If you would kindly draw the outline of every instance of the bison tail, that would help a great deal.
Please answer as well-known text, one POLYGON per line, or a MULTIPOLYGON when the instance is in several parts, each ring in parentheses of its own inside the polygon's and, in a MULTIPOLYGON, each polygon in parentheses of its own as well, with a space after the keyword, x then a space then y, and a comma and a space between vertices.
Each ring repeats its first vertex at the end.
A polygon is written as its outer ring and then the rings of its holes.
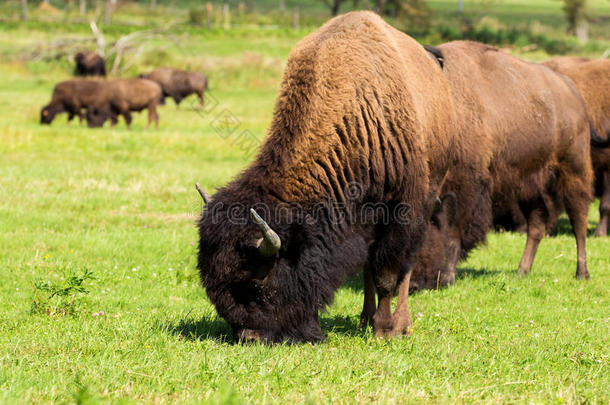
POLYGON ((610 140, 607 136, 606 139, 605 139, 597 133, 597 131, 591 125, 590 129, 591 145, 597 148, 606 148, 610 147, 610 140))

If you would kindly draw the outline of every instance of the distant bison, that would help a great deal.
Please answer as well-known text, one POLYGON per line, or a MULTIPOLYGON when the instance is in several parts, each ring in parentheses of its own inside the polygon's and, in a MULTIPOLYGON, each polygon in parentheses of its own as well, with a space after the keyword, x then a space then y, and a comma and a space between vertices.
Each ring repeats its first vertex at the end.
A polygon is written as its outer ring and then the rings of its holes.
POLYGON ((207 79, 203 74, 196 72, 183 71, 170 68, 156 68, 151 73, 139 75, 140 77, 155 81, 161 86, 163 92, 162 96, 164 104, 165 97, 172 97, 178 106, 183 99, 192 94, 197 94, 200 101, 200 105, 204 105, 204 92, 208 87, 208 83, 207 79))
POLYGON ((74 76, 106 76, 106 62, 104 58, 98 54, 93 52, 80 52, 75 55, 74 59, 76 64, 74 72, 74 76))
POLYGON ((42 108, 40 120, 40 124, 50 124, 58 113, 68 113, 68 120, 71 121, 76 114, 81 121, 85 116, 84 110, 97 99, 102 83, 92 80, 69 80, 57 84, 54 88, 51 102, 42 108))
POLYGON ((118 114, 123 115, 129 128, 132 119, 130 111, 140 111, 144 109, 148 109, 148 127, 154 119, 157 129, 158 127, 158 115, 156 109, 161 96, 161 89, 158 84, 152 81, 144 79, 118 79, 104 83, 100 90, 99 96, 93 104, 88 107, 87 114, 87 120, 89 127, 100 127, 110 118, 112 125, 116 124, 118 114))

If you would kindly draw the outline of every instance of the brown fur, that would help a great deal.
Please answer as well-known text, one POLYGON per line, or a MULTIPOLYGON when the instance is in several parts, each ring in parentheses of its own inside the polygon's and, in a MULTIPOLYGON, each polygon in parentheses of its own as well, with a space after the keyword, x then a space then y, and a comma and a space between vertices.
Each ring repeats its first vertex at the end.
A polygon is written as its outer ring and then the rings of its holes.
POLYGON ((204 92, 208 86, 207 78, 203 74, 196 72, 183 71, 170 68, 157 68, 147 75, 140 75, 140 77, 149 79, 154 81, 160 85, 163 91, 163 99, 168 96, 173 98, 177 105, 185 98, 191 94, 197 94, 200 101, 200 105, 204 105, 204 92))
MULTIPOLYGON (((460 243, 462 258, 473 247, 482 242, 477 236, 487 231, 479 219, 479 209, 486 215, 486 202, 479 194, 471 192, 473 182, 490 182, 494 215, 499 215, 516 200, 525 215, 528 226, 528 243, 519 267, 521 273, 527 274, 531 268, 538 244, 544 234, 545 219, 548 215, 543 191, 553 188, 566 202, 570 218, 574 226, 578 245, 577 277, 588 278, 585 252, 586 216, 591 197, 589 186, 592 174, 589 152, 590 134, 584 103, 571 81, 541 66, 523 61, 488 46, 476 43, 458 41, 439 46, 444 58, 444 71, 450 82, 459 120, 456 124, 463 132, 469 134, 471 156, 451 170, 444 189, 455 192, 458 202, 456 222, 459 238, 443 235, 446 243, 460 243), (487 168, 482 173, 471 169, 480 162, 487 168)), ((426 257, 443 258, 443 252, 436 251, 438 242, 424 247, 426 257)), ((446 273, 455 274, 455 268, 448 268, 446 273)), ((412 279, 417 280, 420 275, 414 273, 412 279)))
POLYGON ((353 12, 333 19, 300 42, 290 54, 268 137, 255 161, 245 172, 215 195, 199 222, 200 236, 198 267, 208 295, 220 314, 231 324, 236 338, 253 338, 268 341, 322 339, 317 313, 332 300, 335 291, 351 271, 366 262, 379 298, 379 304, 372 317, 375 334, 386 336, 409 333, 410 319, 404 292, 412 262, 425 236, 426 225, 449 165, 459 158, 461 142, 455 139, 453 109, 448 85, 440 67, 416 41, 386 24, 381 18, 370 12, 353 12), (261 258, 254 247, 260 231, 250 222, 237 224, 226 216, 245 218, 248 207, 260 206, 260 213, 282 240, 282 247, 273 259, 261 258), (400 222, 393 216, 386 224, 374 218, 335 223, 331 216, 337 213, 333 204, 348 203, 338 211, 347 216, 357 214, 366 203, 378 203, 391 208, 407 203, 409 210, 409 221, 400 222), (288 203, 299 205, 300 222, 294 217, 277 215, 278 209, 288 203), (403 299, 393 315, 390 306, 392 296, 400 285, 403 299), (349 185, 358 184, 358 192, 348 195, 349 185))
POLYGON ((129 128, 131 121, 131 111, 140 111, 144 109, 148 109, 148 127, 154 119, 157 129, 158 127, 158 115, 156 111, 161 95, 161 89, 157 83, 146 79, 116 79, 116 80, 105 82, 100 90, 99 96, 95 102, 87 109, 87 119, 89 127, 101 127, 107 119, 111 119, 113 126, 117 121, 117 115, 123 115, 129 128))
MULTIPOLYGON (((548 66, 557 66, 557 70, 572 79, 580 92, 586 104, 593 128, 603 138, 610 138, 610 60, 593 60, 567 66, 559 66, 548 62, 543 63, 548 66)), ((610 226, 610 148, 604 148, 593 146, 591 150, 592 161, 595 174, 595 195, 600 198, 600 221, 595 232, 595 236, 607 236, 610 226)), ((555 210, 562 211, 561 206, 555 210)), ((560 212, 555 215, 555 221, 560 212)))
POLYGON ((546 61, 542 62, 542 64, 557 72, 565 74, 565 71, 580 65, 581 64, 590 61, 589 58, 574 56, 559 56, 546 61))
POLYGON ((56 114, 66 112, 68 116, 70 122, 76 114, 81 121, 85 116, 84 110, 95 101, 100 90, 101 83, 93 80, 68 80, 57 84, 53 90, 52 99, 49 104, 43 107, 41 111, 41 124, 50 124, 54 119, 56 114))
POLYGON ((93 52, 80 52, 75 55, 74 59, 76 64, 74 72, 74 76, 99 76, 106 77, 106 62, 104 58, 98 54, 93 52))

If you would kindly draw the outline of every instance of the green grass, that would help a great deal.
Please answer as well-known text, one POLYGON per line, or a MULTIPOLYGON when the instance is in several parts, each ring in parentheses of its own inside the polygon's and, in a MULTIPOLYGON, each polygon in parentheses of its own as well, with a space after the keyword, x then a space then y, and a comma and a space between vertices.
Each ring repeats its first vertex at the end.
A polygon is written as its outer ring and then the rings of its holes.
MULTIPOLYGON (((489 245, 477 250, 459 269, 459 280, 453 288, 417 293, 410 299, 415 331, 410 338, 385 341, 357 328, 363 293, 361 280, 351 280, 337 292, 335 302, 320 318, 328 340, 318 345, 233 345, 227 323, 219 319, 198 282, 195 266, 197 235, 194 222, 202 204, 193 186, 197 180, 210 191, 226 183, 247 165, 252 156, 240 148, 234 135, 224 139, 213 128, 214 119, 226 109, 241 121, 239 127, 262 139, 268 127, 285 57, 300 35, 283 30, 246 30, 234 32, 195 30, 181 40, 182 50, 153 47, 129 74, 166 62, 205 70, 210 76, 209 108, 201 114, 192 110, 190 98, 177 110, 172 101, 160 109, 160 130, 145 130, 145 114, 136 115, 131 132, 121 123, 114 129, 90 130, 61 116, 49 128, 38 125, 39 108, 47 102, 54 83, 69 76, 68 62, 24 62, 11 57, 0 62, 0 280, 0 403, 22 402, 215 403, 473 403, 608 403, 610 399, 610 263, 608 238, 588 239, 590 282, 575 282, 575 244, 564 221, 558 237, 543 240, 530 278, 519 278, 515 272, 526 238, 512 233, 490 234, 489 245), (34 286, 41 281, 64 286, 67 275, 80 274, 89 268, 96 279, 83 281, 88 294, 77 293, 63 300, 51 298, 50 307, 71 311, 33 311, 32 304, 48 298, 34 286)), ((14 55, 36 42, 70 30, 66 27, 26 28, 8 25, 0 28, 0 53, 14 55)), ((590 211, 590 230, 598 222, 595 205, 590 211)))

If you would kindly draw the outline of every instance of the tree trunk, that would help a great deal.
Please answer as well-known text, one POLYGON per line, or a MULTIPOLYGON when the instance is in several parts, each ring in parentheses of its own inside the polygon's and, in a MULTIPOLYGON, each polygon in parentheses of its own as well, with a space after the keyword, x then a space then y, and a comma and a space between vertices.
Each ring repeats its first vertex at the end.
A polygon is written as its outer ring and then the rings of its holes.
POLYGON ((86 0, 80 0, 80 5, 79 10, 80 8, 80 14, 81 16, 85 16, 86 14, 86 0))
POLYGON ((336 16, 338 15, 340 6, 341 0, 334 0, 332 4, 331 11, 332 16, 336 16))
POLYGON ((106 25, 111 23, 111 16, 114 10, 114 7, 116 3, 116 0, 107 0, 106 5, 106 9, 104 21, 106 25))
POLYGON ((377 0, 376 3, 376 7, 375 9, 376 13, 381 14, 385 11, 385 8, 386 0, 377 0))
POLYGON ((462 13, 463 11, 463 0, 458 0, 458 5, 457 9, 458 13, 462 13))
POLYGON ((23 22, 27 21, 27 0, 21 0, 21 18, 23 22))
POLYGON ((207 25, 210 30, 213 28, 213 5, 211 2, 207 2, 206 5, 206 9, 207 25))
POLYGON ((223 16, 223 24, 225 29, 230 29, 231 24, 230 19, 230 7, 228 3, 225 3, 223 6, 222 12, 223 16))
POLYGON ((587 43, 589 38, 588 31, 588 24, 583 18, 576 26, 575 30, 575 34, 579 41, 584 42, 582 43, 587 43))
POLYGON ((298 30, 300 25, 300 19, 299 8, 297 5, 294 10, 293 17, 293 28, 294 30, 298 30))
POLYGON ((150 7, 153 11, 156 7, 156 2, 157 4, 156 0, 151 0, 150 5, 150 7))

